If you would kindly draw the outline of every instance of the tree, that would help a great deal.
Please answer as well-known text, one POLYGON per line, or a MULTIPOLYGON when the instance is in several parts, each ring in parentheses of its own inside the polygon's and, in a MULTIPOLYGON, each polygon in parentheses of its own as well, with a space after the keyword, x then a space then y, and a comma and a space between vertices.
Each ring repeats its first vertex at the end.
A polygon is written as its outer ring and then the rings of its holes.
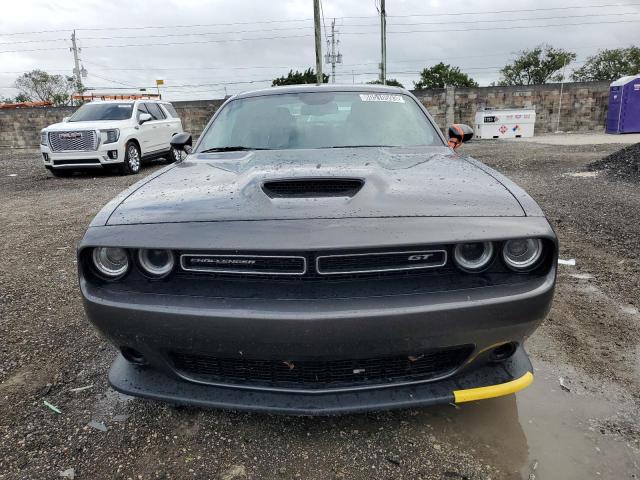
POLYGON ((516 59, 511 64, 507 64, 500 72, 502 77, 498 83, 500 85, 520 85, 543 84, 549 81, 558 81, 562 80, 563 75, 561 71, 568 64, 576 58, 576 54, 565 50, 555 48, 549 45, 543 44, 531 50, 522 51, 516 59))
MULTIPOLYGON (((402 88, 404 88, 404 87, 398 80, 394 79, 387 79, 386 81, 386 85, 390 86, 394 86, 402 88)), ((382 81, 378 79, 379 80, 375 80, 367 82, 367 84, 376 84, 381 85, 382 81)))
POLYGON ((29 102, 30 100, 29 98, 22 94, 18 94, 15 98, 9 97, 0 97, 0 104, 3 103, 14 103, 29 102))
POLYGON ((14 83, 15 88, 18 90, 23 101, 46 101, 51 102, 55 105, 70 105, 72 93, 77 89, 73 78, 60 75, 51 75, 41 70, 34 70, 18 77, 14 83))
MULTIPOLYGON (((286 77, 282 76, 277 78, 272 81, 272 86, 292 85, 299 84, 315 84, 317 80, 316 74, 313 68, 309 68, 303 72, 296 71, 290 70, 286 77)), ((323 83, 327 83, 329 79, 329 76, 325 74, 322 74, 323 79, 323 83)))
POLYGON ((414 83, 415 89, 419 90, 433 88, 443 88, 447 86, 464 87, 477 87, 478 83, 464 73, 457 67, 453 67, 447 64, 441 62, 431 67, 423 69, 420 75, 420 80, 414 83))
POLYGON ((636 74, 640 73, 640 48, 631 46, 627 48, 609 49, 600 51, 595 55, 589 57, 584 65, 573 72, 572 77, 574 81, 595 81, 600 80, 613 81, 623 76, 636 74))

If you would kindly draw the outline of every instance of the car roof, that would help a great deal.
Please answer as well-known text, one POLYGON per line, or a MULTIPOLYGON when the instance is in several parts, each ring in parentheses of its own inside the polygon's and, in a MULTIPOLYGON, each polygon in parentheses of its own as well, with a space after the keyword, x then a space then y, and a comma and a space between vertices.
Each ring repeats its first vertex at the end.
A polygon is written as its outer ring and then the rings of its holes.
POLYGON ((399 87, 390 86, 375 84, 324 84, 320 85, 314 84, 303 84, 301 85, 296 85, 272 87, 244 92, 233 96, 234 99, 260 96, 273 95, 292 93, 304 93, 323 92, 327 91, 334 92, 362 92, 381 93, 410 94, 407 90, 399 87))

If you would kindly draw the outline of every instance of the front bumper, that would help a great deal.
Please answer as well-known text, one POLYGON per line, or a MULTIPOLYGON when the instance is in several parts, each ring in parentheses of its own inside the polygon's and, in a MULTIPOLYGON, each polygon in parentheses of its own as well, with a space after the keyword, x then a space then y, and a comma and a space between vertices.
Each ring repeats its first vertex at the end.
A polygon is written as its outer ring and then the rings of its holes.
POLYGON ((198 384, 170 377, 157 370, 136 366, 128 362, 121 356, 117 357, 109 373, 109 381, 116 390, 126 394, 179 404, 194 405, 204 407, 297 415, 329 415, 425 406, 447 403, 459 403, 490 398, 510 394, 528 386, 533 381, 532 366, 524 350, 521 346, 511 358, 500 364, 489 364, 442 381, 380 389, 312 395, 302 395, 283 392, 251 391, 198 384))
POLYGON ((147 363, 144 368, 133 365, 118 357, 109 378, 116 389, 125 393, 175 402, 221 407, 304 414, 345 412, 430 404, 455 401, 454 391, 510 382, 532 371, 522 345, 543 319, 550 308, 555 282, 555 267, 535 282, 393 297, 275 301, 114 292, 94 286, 80 279, 88 319, 116 346, 131 348, 142 354, 147 363), (224 358, 247 358, 301 361, 306 360, 357 359, 375 356, 400 355, 409 356, 434 349, 473 344, 471 355, 460 367, 440 377, 422 381, 349 388, 301 391, 202 381, 176 369, 168 352, 184 351, 224 358), (492 348, 511 341, 519 346, 514 356, 501 363, 490 363, 488 355, 492 348))
POLYGON ((123 164, 124 160, 125 152, 124 146, 117 142, 99 145, 97 150, 81 151, 52 151, 49 146, 44 145, 40 145, 40 149, 44 166, 48 169, 79 169, 102 168, 106 166, 123 164), (116 152, 115 156, 113 152, 116 152))

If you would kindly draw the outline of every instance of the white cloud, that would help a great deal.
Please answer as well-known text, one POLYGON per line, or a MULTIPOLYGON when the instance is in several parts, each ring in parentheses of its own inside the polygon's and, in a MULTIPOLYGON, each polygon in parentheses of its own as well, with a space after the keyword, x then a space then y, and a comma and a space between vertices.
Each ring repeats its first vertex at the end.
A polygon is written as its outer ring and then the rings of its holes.
MULTIPOLYGON (((69 50, 71 29, 77 28, 84 64, 89 73, 86 83, 90 86, 101 87, 129 85, 152 86, 157 78, 164 78, 167 86, 166 97, 174 99, 215 98, 225 94, 223 85, 204 85, 180 89, 178 85, 209 84, 271 79, 287 72, 289 68, 302 68, 314 65, 313 15, 312 0, 296 0, 272 2, 237 0, 164 0, 110 0, 31 0, 4 4, 0 21, 0 51, 24 50, 20 53, 0 53, 0 72, 15 72, 39 68, 56 73, 72 73, 73 59, 69 50), (24 35, 6 35, 14 32, 64 30, 59 32, 24 35), (121 47, 105 47, 116 45, 181 43, 177 45, 121 47), (161 29, 135 29, 142 26, 175 26, 161 29), (54 50, 25 52, 43 48, 58 48, 54 50), (232 41, 241 38, 261 38, 257 40, 232 41), (179 27, 194 24, 203 25, 189 28, 179 27), (37 43, 11 43, 42 40, 37 43), (301 19, 305 21, 272 22, 301 19)), ((545 42, 577 51, 580 61, 600 47, 626 46, 636 41, 640 9, 635 7, 559 10, 517 13, 523 10, 564 6, 552 0, 525 0, 507 3, 495 0, 472 0, 459 5, 433 0, 391 0, 387 2, 388 24, 388 72, 409 87, 417 77, 416 71, 439 61, 458 65, 484 85, 498 78, 497 70, 517 51, 545 42), (565 27, 503 30, 499 28, 527 25, 574 23, 617 22, 622 20, 635 23, 611 23, 565 27), (417 15, 448 14, 463 11, 468 12, 487 12, 509 9, 511 13, 430 17, 417 15), (464 30, 455 32, 393 33, 408 30, 464 30), (626 16, 604 16, 620 12, 637 12, 626 16), (461 23, 493 19, 494 23, 461 23)), ((345 64, 338 66, 338 82, 364 82, 375 78, 379 59, 379 28, 374 0, 323 0, 326 27, 336 16, 345 64)), ((270 82, 226 85, 228 93, 264 86, 270 82)), ((0 86, 10 86, 17 75, 13 73, 0 73, 0 86)), ((0 95, 13 95, 12 89, 0 88, 0 95)))

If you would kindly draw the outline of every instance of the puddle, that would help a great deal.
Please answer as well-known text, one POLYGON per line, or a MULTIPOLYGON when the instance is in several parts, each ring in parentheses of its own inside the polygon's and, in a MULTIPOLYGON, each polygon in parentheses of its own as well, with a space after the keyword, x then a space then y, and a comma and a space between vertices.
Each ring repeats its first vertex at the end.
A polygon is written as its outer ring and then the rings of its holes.
POLYGON ((586 392, 577 379, 570 383, 571 393, 560 388, 557 373, 543 365, 537 365, 534 384, 515 395, 461 405, 459 409, 442 407, 421 412, 417 418, 431 425, 441 438, 476 453, 478 457, 500 469, 507 478, 544 479, 635 478, 640 468, 640 438, 633 439, 614 432, 622 430, 619 426, 636 424, 637 420, 626 416, 623 412, 632 408, 617 401, 614 389, 608 399, 586 392))

